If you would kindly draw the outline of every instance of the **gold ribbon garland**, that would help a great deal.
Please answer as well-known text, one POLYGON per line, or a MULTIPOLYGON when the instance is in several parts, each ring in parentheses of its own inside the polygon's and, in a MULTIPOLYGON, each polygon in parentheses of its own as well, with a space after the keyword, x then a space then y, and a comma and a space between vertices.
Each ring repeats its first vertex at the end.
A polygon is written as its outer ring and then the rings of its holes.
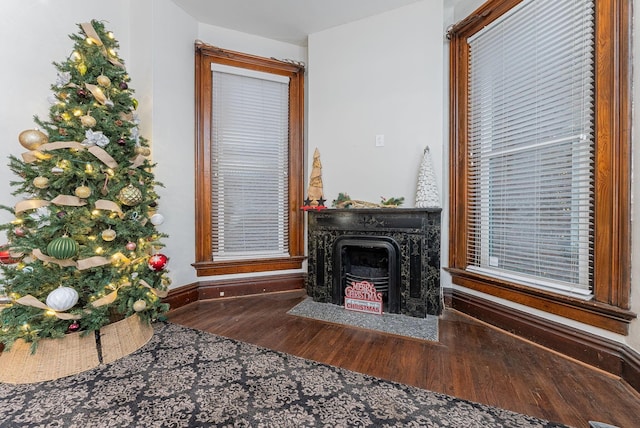
POLYGON ((46 143, 40 146, 36 149, 28 152, 22 153, 22 157, 25 163, 31 163, 37 161, 43 156, 43 152, 61 149, 87 150, 108 167, 113 168, 117 168, 118 164, 113 157, 112 157, 105 150, 98 146, 93 146, 87 147, 78 142, 72 141, 60 141, 58 142, 46 143))
POLYGON ((101 88, 95 85, 89 83, 85 83, 85 87, 89 90, 94 97, 100 104, 105 105, 107 98, 101 88))
POLYGON ((33 210, 51 205, 49 201, 34 199, 26 200, 18 202, 15 206, 14 209, 16 215, 28 210, 33 210))
POLYGON ((146 159, 143 155, 139 154, 137 156, 132 159, 130 159, 131 164, 129 167, 130 169, 134 169, 142 165, 146 159))
MULTIPOLYGON (((70 195, 59 195, 50 202, 49 201, 34 199, 17 202, 14 208, 15 215, 17 215, 25 211, 37 209, 48 206, 52 203, 56 205, 71 206, 83 206, 87 204, 76 196, 70 195)), ((96 201, 94 207, 100 210, 108 210, 117 213, 121 218, 124 214, 117 203, 107 200, 100 199, 96 201)))
POLYGON ((102 199, 95 201, 95 208, 101 210, 106 210, 110 211, 115 212, 122 218, 124 214, 118 204, 112 201, 102 199))
POLYGON ((111 263, 110 260, 102 256, 94 256, 88 258, 77 260, 76 266, 78 270, 84 270, 105 265, 111 263))
MULTIPOLYGON (((94 307, 98 307, 113 303, 117 298, 119 289, 133 285, 129 281, 121 285, 117 289, 110 293, 92 302, 91 305, 94 307)), ((145 281, 141 279, 138 283, 147 288, 154 294, 158 297, 163 298, 168 295, 168 291, 164 291, 156 289, 151 286, 145 281)))
POLYGON ((86 201, 81 200, 79 197, 72 195, 59 195, 50 201, 56 205, 69 206, 73 206, 78 207, 87 205, 86 201))
POLYGON ((77 320, 83 317, 80 315, 75 315, 64 312, 59 312, 52 309, 45 304, 40 301, 32 295, 27 295, 15 300, 15 302, 24 306, 34 307, 48 311, 52 311, 57 318, 64 320, 77 320))
POLYGON ((44 262, 49 263, 53 263, 58 265, 62 267, 77 267, 76 262, 70 259, 57 259, 44 254, 40 249, 34 249, 31 254, 37 259, 44 262))
MULTIPOLYGON (((27 295, 15 300, 15 302, 24 306, 29 306, 53 312, 57 318, 65 320, 77 320, 82 318, 83 316, 71 314, 61 311, 57 311, 49 307, 33 296, 31 295, 27 295)), ((92 302, 90 305, 96 308, 113 303, 117 298, 119 289, 125 287, 131 286, 133 283, 126 282, 112 292, 92 302)), ((151 286, 144 280, 140 280, 139 283, 146 288, 150 289, 152 293, 161 298, 166 297, 169 292, 156 289, 151 286)))

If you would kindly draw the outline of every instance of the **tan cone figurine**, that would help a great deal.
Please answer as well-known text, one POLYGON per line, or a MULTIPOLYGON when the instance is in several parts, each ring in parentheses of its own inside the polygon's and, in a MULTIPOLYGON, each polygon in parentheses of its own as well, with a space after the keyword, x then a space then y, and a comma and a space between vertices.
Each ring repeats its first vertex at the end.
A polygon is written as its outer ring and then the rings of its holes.
POLYGON ((314 152, 313 159, 312 168, 309 181, 308 192, 308 198, 310 202, 310 206, 315 207, 320 205, 324 205, 323 193, 322 170, 322 165, 320 159, 320 154, 318 149, 316 148, 314 152), (322 200, 322 203, 318 202, 322 200))

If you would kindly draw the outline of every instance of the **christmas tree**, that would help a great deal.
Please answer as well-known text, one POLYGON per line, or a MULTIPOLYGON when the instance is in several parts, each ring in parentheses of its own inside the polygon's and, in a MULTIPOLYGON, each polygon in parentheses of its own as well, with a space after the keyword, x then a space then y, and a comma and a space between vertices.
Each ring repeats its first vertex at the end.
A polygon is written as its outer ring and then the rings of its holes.
POLYGON ((140 136, 136 112, 137 104, 123 60, 118 57, 118 44, 112 32, 105 30, 103 22, 95 21, 78 25, 79 33, 69 35, 75 46, 65 62, 53 63, 57 71, 57 78, 51 88, 49 119, 33 118, 39 128, 22 131, 17 138, 27 151, 21 157, 9 156, 9 168, 20 178, 11 182, 15 194, 24 197, 13 207, 1 206, 16 216, 12 222, 0 226, 8 238, 0 265, 3 274, 0 283, 11 302, 0 313, 0 341, 7 349, 19 338, 35 344, 41 338, 59 338, 72 331, 90 332, 136 313, 147 322, 163 317, 169 306, 161 301, 169 284, 166 269, 167 257, 158 252, 162 247, 161 239, 167 236, 155 230, 163 217, 155 212, 158 197, 153 188, 162 185, 154 179, 148 141, 140 136))

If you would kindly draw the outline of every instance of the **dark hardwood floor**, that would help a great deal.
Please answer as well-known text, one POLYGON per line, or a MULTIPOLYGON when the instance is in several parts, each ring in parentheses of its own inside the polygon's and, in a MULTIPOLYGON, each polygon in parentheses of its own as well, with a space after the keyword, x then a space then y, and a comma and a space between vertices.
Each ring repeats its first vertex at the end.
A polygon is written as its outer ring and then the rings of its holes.
POLYGON ((590 419, 625 428, 640 427, 640 394, 613 376, 513 336, 453 310, 446 309, 439 322, 439 342, 429 342, 359 329, 288 315, 287 311, 305 298, 304 290, 195 302, 170 312, 169 318, 172 322, 328 364, 494 406, 578 427, 587 427, 590 419))

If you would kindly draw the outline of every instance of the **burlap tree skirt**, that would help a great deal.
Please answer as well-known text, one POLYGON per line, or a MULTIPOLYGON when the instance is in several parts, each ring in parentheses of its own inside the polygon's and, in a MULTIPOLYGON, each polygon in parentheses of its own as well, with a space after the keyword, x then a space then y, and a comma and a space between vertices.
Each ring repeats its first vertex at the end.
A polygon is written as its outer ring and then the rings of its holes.
POLYGON ((108 364, 137 350, 149 341, 153 334, 153 329, 151 325, 141 321, 137 314, 106 326, 99 330, 99 342, 94 333, 84 335, 80 332, 67 334, 64 338, 56 339, 43 339, 39 341, 35 353, 31 354, 31 343, 27 343, 22 340, 16 341, 9 351, 0 353, 0 382, 16 384, 32 383, 51 380, 75 374, 97 367, 101 363, 99 355, 102 355, 102 363, 108 364))

